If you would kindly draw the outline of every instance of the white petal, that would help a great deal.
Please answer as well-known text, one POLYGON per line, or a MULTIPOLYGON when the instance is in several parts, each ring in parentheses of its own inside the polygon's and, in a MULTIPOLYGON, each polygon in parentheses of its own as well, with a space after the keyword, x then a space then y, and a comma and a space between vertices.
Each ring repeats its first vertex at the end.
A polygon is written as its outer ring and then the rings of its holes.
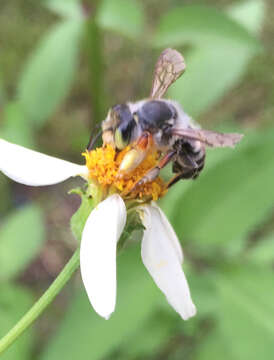
POLYGON ((117 244, 126 222, 126 208, 124 202, 120 196, 116 194, 111 196, 99 204, 90 214, 84 228, 82 238, 80 254, 80 263, 82 279, 90 301, 96 312, 107 320, 115 308, 116 298, 116 250, 117 244))
POLYGON ((183 261, 183 253, 180 241, 179 241, 175 232, 172 226, 164 213, 158 205, 154 202, 151 203, 151 204, 154 208, 158 209, 158 211, 160 214, 163 225, 165 228, 171 243, 172 243, 177 254, 179 260, 182 265, 183 261))
POLYGON ((13 180, 26 185, 39 186, 49 185, 61 182, 69 178, 70 177, 85 174, 87 170, 86 166, 79 165, 34 151, 8 142, 0 138, 0 170, 6 175, 13 180))
POLYGON ((182 268, 180 259, 178 255, 178 251, 177 247, 179 243, 177 238, 167 219, 163 215, 159 208, 152 204, 152 206, 143 206, 143 222, 145 227, 141 250, 142 259, 144 264, 157 285, 165 295, 171 306, 180 314, 182 318, 186 320, 196 314, 196 308, 192 301, 187 281, 182 268))

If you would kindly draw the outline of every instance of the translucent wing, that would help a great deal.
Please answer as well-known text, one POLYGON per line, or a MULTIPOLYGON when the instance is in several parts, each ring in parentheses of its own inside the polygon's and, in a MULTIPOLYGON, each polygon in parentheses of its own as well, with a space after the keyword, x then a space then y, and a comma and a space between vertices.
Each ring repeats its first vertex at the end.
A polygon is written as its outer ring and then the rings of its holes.
POLYGON ((175 82, 183 73, 186 67, 183 56, 177 51, 173 49, 167 48, 161 53, 155 66, 154 77, 151 90, 150 97, 154 99, 161 99, 171 84, 175 82))
POLYGON ((173 134, 190 140, 197 140, 211 147, 233 147, 242 139, 243 135, 236 133, 221 133, 208 130, 188 128, 184 129, 175 129, 173 130, 173 134))

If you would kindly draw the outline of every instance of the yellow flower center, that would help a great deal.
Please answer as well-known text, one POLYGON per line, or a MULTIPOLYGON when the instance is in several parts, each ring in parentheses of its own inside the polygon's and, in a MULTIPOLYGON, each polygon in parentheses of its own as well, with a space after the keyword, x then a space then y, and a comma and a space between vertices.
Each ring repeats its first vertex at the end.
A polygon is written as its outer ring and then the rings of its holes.
POLYGON ((112 146, 108 144, 107 146, 90 151, 86 151, 83 155, 86 159, 86 165, 89 170, 89 178, 104 187, 107 191, 118 192, 122 197, 131 199, 136 198, 147 200, 151 199, 156 200, 167 192, 166 187, 163 181, 159 176, 154 181, 143 184, 134 188, 137 182, 142 179, 145 174, 151 169, 157 165, 159 157, 157 151, 150 152, 147 156, 136 169, 119 177, 119 167, 125 155, 130 150, 130 146, 126 148, 118 154, 112 146))

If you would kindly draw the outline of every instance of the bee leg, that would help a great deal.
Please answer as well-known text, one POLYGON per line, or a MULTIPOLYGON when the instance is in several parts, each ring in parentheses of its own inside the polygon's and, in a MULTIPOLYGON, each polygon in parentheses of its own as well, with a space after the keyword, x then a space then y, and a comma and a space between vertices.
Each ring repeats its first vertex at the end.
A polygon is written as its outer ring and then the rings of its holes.
POLYGON ((173 164, 173 172, 177 174, 171 179, 167 185, 167 188, 169 188, 178 182, 179 180, 184 179, 193 179, 197 178, 204 165, 204 157, 197 161, 186 150, 182 147, 180 150, 180 154, 179 155, 173 164))
POLYGON ((157 178, 160 172, 160 170, 164 168, 167 164, 171 162, 176 154, 176 151, 170 151, 161 159, 158 165, 147 172, 144 177, 139 180, 134 186, 132 190, 133 190, 138 187, 138 186, 143 185, 148 182, 151 182, 157 178))
POLYGON ((180 180, 185 179, 193 179, 197 178, 198 174, 198 169, 196 168, 192 168, 184 172, 180 173, 176 175, 171 179, 167 185, 167 188, 169 188, 175 184, 180 180))
POLYGON ((149 150, 152 146, 153 142, 153 139, 151 134, 147 132, 144 132, 140 137, 134 147, 126 153, 120 165, 119 169, 118 176, 122 176, 125 173, 127 173, 134 170, 145 158, 149 150))

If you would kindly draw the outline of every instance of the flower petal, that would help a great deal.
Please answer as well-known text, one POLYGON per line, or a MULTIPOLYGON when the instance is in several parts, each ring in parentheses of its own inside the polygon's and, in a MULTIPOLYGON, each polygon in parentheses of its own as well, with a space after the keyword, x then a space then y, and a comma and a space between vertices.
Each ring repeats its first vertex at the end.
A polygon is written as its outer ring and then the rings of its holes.
POLYGON ((157 209, 160 214, 161 220, 165 228, 171 243, 174 247, 174 249, 176 252, 179 260, 182 265, 183 261, 183 253, 180 241, 179 241, 175 232, 169 221, 164 213, 161 209, 154 201, 153 203, 152 201, 151 206, 157 209))
POLYGON ((86 166, 74 164, 70 162, 46 155, 0 139, 0 171, 13 180, 26 185, 39 186, 49 185, 61 182, 73 176, 81 175, 87 173, 87 169, 86 166))
POLYGON ((115 308, 116 298, 116 251, 117 243, 124 228, 126 221, 126 208, 124 202, 120 196, 116 194, 109 197, 98 205, 91 213, 88 218, 83 231, 80 254, 80 263, 82 279, 90 301, 96 312, 107 320, 115 308))
POLYGON ((145 266, 157 285, 165 295, 171 306, 180 314, 182 318, 186 320, 196 314, 196 308, 192 301, 187 281, 181 266, 181 260, 178 255, 178 250, 177 248, 179 243, 175 233, 168 221, 163 215, 159 208, 154 205, 143 206, 143 223, 145 227, 141 250, 142 259, 145 266))

